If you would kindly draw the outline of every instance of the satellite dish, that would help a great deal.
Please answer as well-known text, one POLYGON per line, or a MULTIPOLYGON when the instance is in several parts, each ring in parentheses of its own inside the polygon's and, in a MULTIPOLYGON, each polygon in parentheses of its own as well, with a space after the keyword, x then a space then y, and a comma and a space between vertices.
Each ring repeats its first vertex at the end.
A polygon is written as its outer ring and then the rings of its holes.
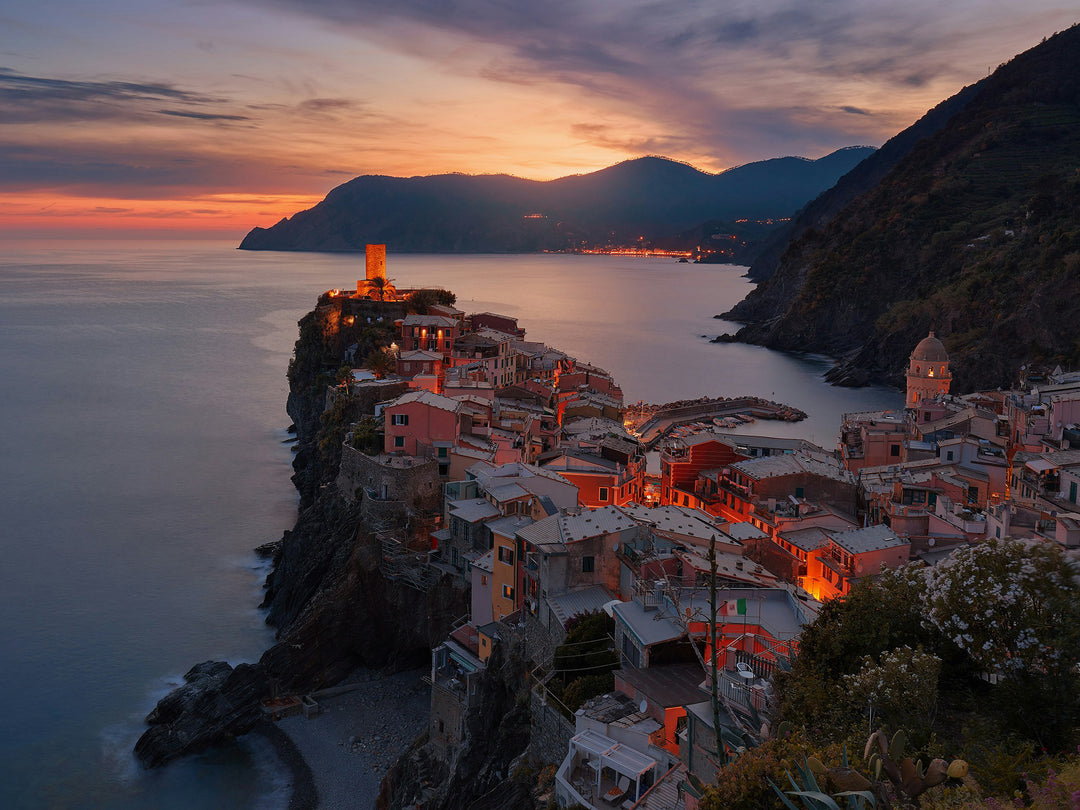
POLYGON ((929 537, 931 538, 928 538, 928 546, 930 547, 934 547, 937 540, 933 537, 929 537))
POLYGON ((613 552, 617 552, 619 548, 619 544, 617 540, 613 545, 612 550, 613 552))
POLYGON ((641 713, 645 713, 647 709, 647 701, 643 698, 640 703, 638 708, 641 713))

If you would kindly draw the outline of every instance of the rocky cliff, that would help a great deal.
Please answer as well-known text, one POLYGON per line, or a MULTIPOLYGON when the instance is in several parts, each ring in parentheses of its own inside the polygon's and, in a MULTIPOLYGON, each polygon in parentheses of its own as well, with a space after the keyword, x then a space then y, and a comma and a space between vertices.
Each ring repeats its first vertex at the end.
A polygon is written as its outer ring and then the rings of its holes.
POLYGON ((263 718, 262 700, 276 694, 299 694, 335 684, 358 666, 402 668, 427 664, 432 646, 446 636, 453 621, 468 611, 466 594, 447 576, 424 591, 382 577, 381 546, 361 519, 362 504, 343 498, 334 485, 346 423, 353 417, 348 408, 325 409, 326 393, 347 347, 356 343, 358 356, 390 341, 387 328, 400 313, 397 305, 323 297, 314 311, 300 321, 300 335, 289 371, 290 390, 288 409, 296 427, 298 441, 294 480, 301 497, 296 525, 276 546, 264 604, 268 621, 276 627, 277 643, 255 663, 232 667, 220 661, 197 665, 185 677, 185 685, 164 698, 146 719, 150 727, 139 740, 134 751, 142 763, 151 768, 251 731, 263 718))
POLYGON ((789 245, 775 273, 727 317, 746 323, 737 338, 779 349, 817 352, 845 358, 835 377, 849 383, 880 381, 899 385, 910 350, 932 329, 943 339, 953 361, 955 391, 1009 385, 1022 363, 1080 364, 1080 232, 1075 212, 1080 209, 1080 28, 1074 27, 1019 55, 942 107, 953 115, 931 135, 922 139, 870 190, 852 199, 820 228, 810 228, 789 245))

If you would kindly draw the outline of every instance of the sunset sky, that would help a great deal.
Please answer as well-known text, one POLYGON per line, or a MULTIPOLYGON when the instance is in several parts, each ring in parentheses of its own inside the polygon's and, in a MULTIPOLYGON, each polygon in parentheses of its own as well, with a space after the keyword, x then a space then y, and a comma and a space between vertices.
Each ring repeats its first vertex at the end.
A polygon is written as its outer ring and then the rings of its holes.
POLYGON ((1075 4, 1045 0, 909 0, 756 0, 729 2, 692 0, 260 0, 6 0, 0 7, 0 229, 8 231, 172 229, 238 235, 312 205, 336 185, 359 174, 508 173, 541 180, 590 171, 633 157, 660 153, 711 171, 784 154, 816 158, 847 144, 880 144, 936 104, 1007 59, 1078 20, 1075 4))

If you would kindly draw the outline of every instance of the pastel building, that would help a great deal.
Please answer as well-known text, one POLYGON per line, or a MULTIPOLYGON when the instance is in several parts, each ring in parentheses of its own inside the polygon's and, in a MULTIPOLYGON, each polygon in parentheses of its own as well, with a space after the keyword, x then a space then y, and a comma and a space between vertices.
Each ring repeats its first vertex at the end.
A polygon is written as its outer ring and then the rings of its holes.
POLYGON ((450 447, 456 444, 463 433, 467 433, 472 424, 472 412, 462 402, 425 390, 416 390, 402 395, 386 405, 383 411, 385 436, 384 452, 415 456, 428 454, 436 447, 445 452, 438 452, 439 458, 446 458, 450 447))
POLYGON ((943 343, 931 332, 917 345, 910 358, 908 371, 906 376, 907 386, 906 407, 913 408, 918 407, 923 400, 932 400, 949 393, 951 374, 949 367, 949 358, 943 343))

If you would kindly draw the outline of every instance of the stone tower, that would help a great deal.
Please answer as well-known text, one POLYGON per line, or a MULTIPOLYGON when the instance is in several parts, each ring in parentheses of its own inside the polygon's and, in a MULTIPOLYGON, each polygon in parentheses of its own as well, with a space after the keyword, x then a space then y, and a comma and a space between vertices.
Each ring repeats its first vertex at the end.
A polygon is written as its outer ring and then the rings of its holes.
POLYGON ((370 280, 381 277, 385 279, 386 273, 386 244, 367 244, 365 249, 366 261, 366 280, 370 280))
POLYGON ((949 367, 949 357, 942 342, 931 331, 926 338, 920 341, 911 355, 906 376, 907 387, 906 406, 910 408, 915 407, 923 400, 932 400, 949 392, 951 381, 951 373, 949 367))

